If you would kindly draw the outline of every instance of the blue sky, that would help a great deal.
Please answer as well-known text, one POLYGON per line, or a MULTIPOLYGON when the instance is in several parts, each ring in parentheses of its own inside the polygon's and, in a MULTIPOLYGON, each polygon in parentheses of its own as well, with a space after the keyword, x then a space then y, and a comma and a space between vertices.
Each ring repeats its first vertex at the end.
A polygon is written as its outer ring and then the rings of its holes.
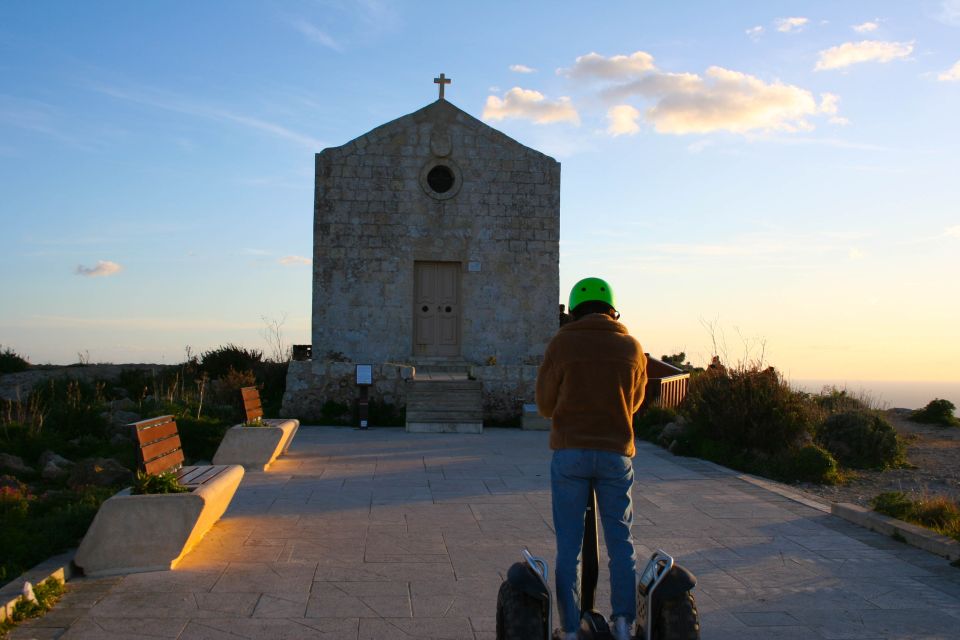
POLYGON ((763 355, 793 378, 959 380, 960 242, 960 127, 960 2, 516 2, 137 1, 7 1, 0 4, 0 253, 0 342, 38 362, 67 363, 88 352, 91 361, 180 361, 188 344, 196 352, 229 342, 264 348, 263 319, 281 319, 288 342, 310 342, 313 153, 345 142, 436 99, 435 75, 452 77, 446 97, 459 107, 562 163, 561 290, 583 275, 605 275, 617 289, 624 321, 654 355, 683 350, 700 363, 713 351, 711 329, 729 359, 763 355))

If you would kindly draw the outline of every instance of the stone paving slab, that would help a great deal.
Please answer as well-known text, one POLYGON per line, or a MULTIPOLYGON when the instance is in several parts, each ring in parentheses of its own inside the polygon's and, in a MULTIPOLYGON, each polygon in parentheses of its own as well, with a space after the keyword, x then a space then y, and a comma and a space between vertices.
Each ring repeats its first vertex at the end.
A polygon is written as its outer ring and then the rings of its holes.
MULTIPOLYGON (((409 434, 400 429, 301 428, 289 452, 264 473, 247 473, 227 513, 176 570, 70 582, 68 592, 56 610, 13 631, 12 638, 346 639, 419 638, 491 640, 495 637, 495 602, 500 581, 525 544, 552 562, 555 551, 550 510, 548 433, 490 428, 481 435, 409 434)), ((786 638, 827 639, 960 638, 960 571, 943 559, 866 530, 741 478, 738 474, 704 461, 676 457, 647 443, 637 443, 634 535, 641 560, 657 547, 665 548, 699 576, 696 596, 705 640, 786 638)), ((603 557, 598 602, 605 607, 610 597, 603 557)))

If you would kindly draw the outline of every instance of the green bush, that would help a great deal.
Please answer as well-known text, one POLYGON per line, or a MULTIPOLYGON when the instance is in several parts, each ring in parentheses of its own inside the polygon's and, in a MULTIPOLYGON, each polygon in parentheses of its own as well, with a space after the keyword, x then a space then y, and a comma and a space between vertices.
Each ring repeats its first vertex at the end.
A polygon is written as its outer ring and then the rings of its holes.
POLYGON ((846 389, 839 390, 835 387, 824 387, 820 394, 812 397, 814 401, 827 415, 831 414, 852 411, 867 411, 871 409, 869 401, 861 395, 851 395, 847 393, 846 389))
POLYGON ((30 363, 25 359, 19 355, 9 347, 0 350, 0 374, 14 373, 24 371, 30 368, 30 363))
POLYGON ((938 424, 946 426, 960 426, 960 420, 954 414, 956 408, 954 404, 948 400, 942 399, 935 399, 931 401, 922 409, 913 411, 909 419, 916 422, 938 424))
POLYGON ((211 460, 224 436, 225 432, 232 424, 230 420, 208 416, 202 416, 198 419, 188 415, 177 416, 177 425, 182 447, 184 454, 190 461, 203 460, 211 460))
POLYGON ((824 484, 836 484, 840 480, 836 459, 824 448, 812 444, 801 447, 793 457, 792 464, 793 478, 800 481, 824 484))
POLYGON ((370 423, 375 426, 404 426, 406 423, 406 412, 405 407, 399 407, 394 404, 370 399, 368 408, 370 423))
POLYGON ((6 583, 41 561, 75 546, 86 532, 92 519, 101 503, 116 492, 119 487, 85 487, 77 491, 48 491, 40 495, 23 495, 17 498, 16 507, 0 514, 0 548, 3 552, 0 556, 0 583, 6 583))
POLYGON ((664 426, 676 420, 678 416, 677 411, 671 408, 666 408, 654 405, 655 406, 649 406, 641 412, 636 413, 633 417, 633 428, 636 436, 652 442, 657 442, 664 426))
POLYGON ((877 413, 865 411, 850 411, 831 415, 817 428, 815 438, 817 442, 827 450, 844 466, 857 469, 882 469, 902 465, 905 461, 905 448, 892 426, 877 413))
POLYGON ((735 368, 711 369, 691 380, 689 390, 681 410, 691 424, 694 441, 705 439, 722 444, 736 456, 773 455, 794 449, 800 445, 815 423, 815 414, 803 393, 793 391, 774 368, 743 367, 735 368))
POLYGON ((232 344, 228 344, 200 354, 200 369, 208 375, 210 379, 217 379, 227 375, 230 370, 241 371, 256 371, 263 360, 263 352, 255 349, 248 349, 232 344))

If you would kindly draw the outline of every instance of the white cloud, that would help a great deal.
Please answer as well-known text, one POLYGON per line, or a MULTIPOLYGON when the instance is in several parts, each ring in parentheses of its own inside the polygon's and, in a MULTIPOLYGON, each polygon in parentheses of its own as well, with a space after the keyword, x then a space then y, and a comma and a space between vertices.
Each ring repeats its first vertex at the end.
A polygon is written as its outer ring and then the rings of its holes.
POLYGON ((337 41, 328 34, 311 23, 302 19, 295 19, 291 21, 291 26, 312 41, 326 47, 338 52, 342 52, 343 48, 337 41))
POLYGON ((640 117, 652 125, 657 132, 675 134, 708 133, 723 131, 736 133, 809 130, 813 128, 808 118, 825 114, 839 124, 843 120, 837 113, 838 97, 825 93, 820 104, 810 91, 780 82, 766 82, 754 76, 716 66, 709 67, 703 76, 693 73, 671 73, 657 68, 651 55, 641 51, 628 56, 618 55, 607 58, 594 53, 578 57, 573 67, 557 71, 586 83, 603 82, 597 94, 607 105, 607 133, 612 135, 635 134, 640 128, 640 117), (645 110, 632 103, 638 99, 652 102, 645 110))
POLYGON ((849 42, 821 51, 814 70, 825 70, 843 68, 855 64, 867 62, 875 62, 886 63, 894 60, 908 57, 912 52, 914 47, 913 43, 863 40, 859 42, 849 42))
POLYGON ((530 120, 536 124, 547 124, 561 122, 568 122, 579 125, 580 121, 579 115, 568 97, 562 97, 555 101, 547 100, 543 94, 534 90, 526 90, 519 87, 514 87, 505 93, 503 99, 493 96, 488 96, 483 112, 482 117, 488 120, 501 120, 509 118, 513 118, 530 120))
POLYGON ((812 128, 805 118, 818 113, 819 109, 812 94, 798 87, 777 82, 768 84, 757 78, 746 74, 714 66, 707 69, 706 78, 687 73, 681 78, 668 78, 656 104, 647 110, 646 117, 660 133, 688 134, 721 131, 744 133, 754 130, 781 130, 788 131, 807 130, 812 128))
POLYGON ((295 255, 287 255, 289 256, 284 256, 278 259, 278 263, 284 265, 288 266, 295 265, 311 265, 313 261, 309 258, 295 255))
POLYGON ((859 33, 866 33, 876 31, 879 27, 879 20, 876 19, 872 21, 867 21, 863 23, 851 26, 853 30, 859 33))
POLYGON ((764 31, 764 27, 757 24, 756 26, 746 29, 745 32, 748 36, 755 39, 762 35, 764 31))
POLYGON ((960 238, 960 225, 953 225, 945 230, 944 233, 945 236, 960 238))
POLYGON ((839 97, 834 94, 828 93, 821 94, 820 112, 828 116, 828 120, 831 124, 840 125, 845 125, 849 124, 849 119, 838 115, 838 111, 839 97))
POLYGON ((515 65, 510 65, 509 70, 516 73, 520 73, 527 74, 536 72, 536 69, 522 64, 513 64, 515 65))
POLYGON ((641 114, 639 110, 630 105, 617 105, 608 110, 607 116, 609 124, 607 130, 608 133, 613 136, 618 136, 626 134, 633 135, 640 131, 640 127, 637 122, 641 114))
POLYGON ((937 79, 940 81, 949 82, 960 81, 960 60, 958 60, 951 68, 937 75, 937 79))
POLYGON ((557 73, 575 79, 628 79, 644 73, 654 69, 653 56, 643 51, 638 51, 628 56, 624 55, 615 55, 608 58, 594 52, 577 57, 573 67, 564 69, 558 69, 557 73))
POLYGON ((119 264, 111 261, 99 260, 94 267, 87 267, 82 265, 78 265, 75 270, 75 274, 86 277, 108 276, 113 275, 121 271, 123 267, 119 264))
POLYGON ((848 259, 852 261, 860 260, 866 257, 867 254, 862 250, 856 247, 851 247, 848 252, 848 259))
POLYGON ((787 33, 799 31, 809 23, 809 19, 805 17, 788 17, 786 18, 780 18, 775 21, 777 31, 787 33))

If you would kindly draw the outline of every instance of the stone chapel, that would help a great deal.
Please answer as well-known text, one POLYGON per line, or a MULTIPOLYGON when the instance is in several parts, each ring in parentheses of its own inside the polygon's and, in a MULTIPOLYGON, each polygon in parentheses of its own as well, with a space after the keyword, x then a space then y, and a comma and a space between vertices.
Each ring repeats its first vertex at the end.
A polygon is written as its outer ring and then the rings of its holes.
POLYGON ((316 155, 315 175, 312 331, 311 359, 291 361, 283 412, 311 421, 322 419, 325 406, 352 404, 357 395, 356 364, 372 365, 371 400, 407 408, 407 428, 411 428, 412 390, 418 381, 461 381, 475 388, 483 420, 501 423, 519 419, 524 403, 533 402, 535 376, 547 343, 558 329, 560 163, 521 144, 449 103, 443 96, 444 75, 440 77, 441 98, 419 110, 385 124, 341 146, 325 149, 316 155))

